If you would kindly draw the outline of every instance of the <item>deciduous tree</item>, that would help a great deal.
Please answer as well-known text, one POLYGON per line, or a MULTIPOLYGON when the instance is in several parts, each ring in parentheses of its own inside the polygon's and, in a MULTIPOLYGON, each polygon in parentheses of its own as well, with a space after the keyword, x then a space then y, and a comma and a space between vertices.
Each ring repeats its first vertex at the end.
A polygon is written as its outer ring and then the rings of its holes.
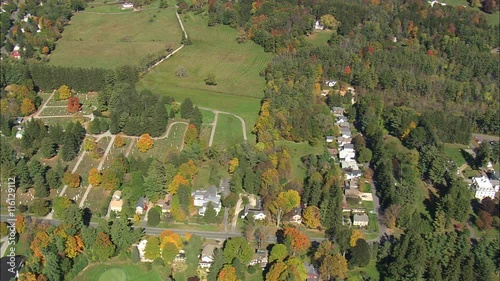
POLYGON ((364 239, 364 236, 362 232, 357 229, 354 229, 352 233, 350 239, 350 245, 351 247, 355 247, 358 240, 360 239, 364 239))
POLYGON ((226 264, 220 271, 217 279, 221 281, 237 281, 238 279, 236 274, 236 270, 232 265, 226 264))
POLYGON ((78 97, 72 97, 68 99, 67 107, 67 111, 70 113, 75 113, 81 110, 81 105, 79 101, 78 97))
POLYGON ((124 146, 125 146, 125 142, 121 136, 122 135, 116 135, 113 145, 116 148, 120 148, 124 146))
POLYGON ((327 256, 323 261, 320 266, 320 273, 322 277, 326 280, 330 280, 331 277, 339 278, 344 279, 348 270, 348 266, 347 261, 341 254, 336 254, 332 256, 327 256))
POLYGON ((24 98, 21 105, 20 109, 23 116, 27 116, 34 112, 35 110, 35 106, 31 100, 27 98, 24 98))
POLYGON ((98 169, 97 168, 93 168, 89 171, 88 180, 89 184, 94 185, 92 186, 97 186, 101 183, 102 177, 102 176, 98 169))
POLYGON ((269 263, 271 263, 275 261, 283 261, 288 255, 288 251, 285 245, 283 244, 275 244, 272 248, 269 257, 269 263))
POLYGON ((238 257, 242 263, 246 265, 250 262, 253 253, 252 249, 247 241, 242 237, 234 237, 227 240, 224 246, 224 257, 227 263, 231 263, 234 258, 238 257))
POLYGON ((59 99, 63 100, 65 99, 69 99, 71 96, 71 92, 70 88, 66 85, 62 85, 58 90, 58 95, 59 99))
POLYGON ((303 214, 303 218, 302 220, 307 227, 315 229, 321 225, 320 222, 320 210, 318 207, 314 206, 308 206, 305 210, 303 214))
POLYGON ((80 186, 80 175, 79 175, 76 173, 72 173, 68 171, 64 173, 63 182, 66 185, 71 188, 75 188, 80 186))
POLYGON ((288 190, 279 194, 277 198, 273 201, 270 207, 270 211, 276 216, 277 226, 279 226, 283 215, 299 205, 300 203, 300 196, 297 191, 293 190, 288 190))
POLYGON ((140 152, 145 152, 152 148, 154 145, 153 140, 152 140, 150 135, 148 134, 142 134, 137 142, 137 146, 140 152))
POLYGON ((306 251, 311 247, 311 243, 309 238, 306 235, 296 228, 292 227, 286 227, 284 230, 285 243, 289 248, 290 253, 293 255, 300 255, 306 251))

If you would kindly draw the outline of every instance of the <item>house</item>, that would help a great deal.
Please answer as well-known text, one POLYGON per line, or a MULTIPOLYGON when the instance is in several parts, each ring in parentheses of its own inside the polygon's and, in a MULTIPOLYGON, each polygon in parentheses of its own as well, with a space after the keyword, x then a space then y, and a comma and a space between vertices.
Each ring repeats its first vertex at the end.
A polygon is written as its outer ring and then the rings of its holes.
POLYGON ((359 170, 359 168, 356 162, 357 161, 351 160, 342 160, 340 163, 342 169, 346 170, 349 169, 355 170, 359 170))
POLYGON ((350 129, 350 124, 347 122, 342 122, 338 123, 338 126, 341 128, 345 128, 350 129))
POLYGON ((265 268, 267 266, 268 260, 268 252, 264 250, 258 250, 253 256, 250 262, 249 261, 249 265, 259 265, 263 268, 265 268))
POLYGON ((307 273, 307 277, 306 281, 315 281, 319 280, 319 274, 318 270, 314 267, 314 265, 308 263, 304 263, 307 273))
POLYGON ((186 261, 185 252, 184 250, 180 250, 178 254, 175 256, 174 261, 177 262, 182 262, 186 261))
POLYGON ((428 3, 432 6, 434 6, 436 4, 440 4, 442 6, 446 6, 446 3, 442 3, 438 1, 428 1, 428 3))
POLYGON ((136 214, 141 215, 142 215, 145 210, 147 209, 146 202, 147 201, 145 197, 140 197, 137 202, 136 207, 136 214))
POLYGON ((320 22, 318 19, 315 23, 314 28, 314 29, 319 30, 323 30, 324 28, 324 27, 320 22))
POLYGON ((348 118, 344 116, 338 116, 336 120, 336 124, 339 124, 343 122, 348 122, 348 118))
POLYGON ((194 198, 194 206, 199 207, 200 207, 198 213, 199 215, 204 216, 208 203, 211 202, 217 214, 220 212, 222 206, 221 203, 221 195, 217 194, 217 188, 215 187, 209 187, 208 189, 204 190, 197 190, 191 194, 194 198))
POLYGON ((22 130, 18 130, 16 133, 15 137, 18 139, 22 139, 24 132, 24 130, 20 129, 22 130))
POLYGON ((262 201, 259 196, 259 198, 257 198, 255 205, 246 205, 245 207, 242 215, 241 218, 245 218, 248 214, 252 214, 255 220, 264 220, 266 217, 266 215, 262 206, 262 201))
POLYGON ((295 208, 290 211, 288 216, 289 218, 289 222, 294 223, 301 224, 302 220, 301 213, 302 213, 302 209, 300 206, 295 208))
POLYGON ((327 90, 322 90, 321 93, 322 96, 325 97, 329 94, 329 91, 327 90))
POLYGON ((123 201, 121 198, 121 191, 115 191, 110 202, 110 210, 116 212, 120 212, 122 211, 123 201))
POLYGON ((21 59, 21 55, 20 55, 19 51, 15 51, 11 52, 10 56, 15 59, 21 59))
POLYGON ((495 198, 495 193, 498 192, 499 188, 498 186, 495 188, 490 181, 486 176, 481 176, 483 177, 476 177, 472 178, 472 182, 471 187, 472 189, 475 193, 475 197, 481 200, 487 197, 489 197, 493 199, 495 198))
POLYGON ((200 259, 199 264, 201 268, 210 268, 214 260, 214 250, 219 247, 216 245, 208 244, 206 245, 205 245, 200 255, 200 259))
POLYGON ((338 139, 337 137, 337 142, 339 146, 339 147, 343 147, 346 144, 348 144, 352 142, 352 138, 348 137, 350 138, 343 137, 339 137, 338 139))
MULTIPOLYGON (((355 158, 355 152, 354 150, 344 149, 340 149, 339 153, 339 157, 341 161, 353 161, 355 158)), ((343 167, 342 167, 343 169, 345 168, 343 167)))
POLYGON ((343 145, 342 149, 346 151, 350 151, 355 152, 354 148, 354 144, 350 143, 346 143, 348 144, 343 145))
POLYGON ((337 81, 335 80, 328 80, 324 83, 329 87, 334 87, 337 83, 337 81))
POLYGON ((365 214, 361 214, 363 215, 354 215, 353 218, 353 224, 354 226, 358 226, 362 227, 367 226, 369 222, 369 217, 365 214))
POLYGON ((334 136, 326 136, 326 142, 329 143, 333 142, 335 138, 334 136))
MULTIPOLYGON (((341 107, 332 107, 331 112, 333 114, 336 116, 341 117, 345 117, 343 116, 345 113, 345 108, 341 107)), ((345 118, 346 120, 347 122, 347 118, 345 118)))
POLYGON ((138 245, 135 245, 137 248, 138 249, 141 262, 152 262, 154 261, 146 258, 145 257, 145 252, 146 246, 148 242, 146 239, 144 239, 140 241, 138 245))
POLYGON ((123 3, 122 6, 122 10, 127 9, 133 9, 134 7, 132 3, 123 3))
POLYGON ((362 171, 357 169, 349 169, 345 171, 346 173, 346 179, 349 180, 360 178, 362 175, 362 171))
POLYGON ((171 204, 171 196, 170 194, 166 194, 164 198, 165 199, 158 200, 156 204, 156 205, 161 207, 162 211, 162 213, 168 213, 170 212, 171 204))
POLYGON ((351 132, 349 128, 341 128, 341 136, 347 138, 351 138, 352 134, 351 136, 351 132))

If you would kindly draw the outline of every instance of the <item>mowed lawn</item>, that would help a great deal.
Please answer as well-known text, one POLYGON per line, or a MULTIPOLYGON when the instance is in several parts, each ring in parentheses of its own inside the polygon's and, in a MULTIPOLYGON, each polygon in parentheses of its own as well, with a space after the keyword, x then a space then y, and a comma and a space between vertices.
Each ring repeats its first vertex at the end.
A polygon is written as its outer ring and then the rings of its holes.
POLYGON ((325 151, 325 147, 323 145, 319 145, 314 147, 306 142, 302 142, 296 143, 291 141, 281 140, 279 141, 275 141, 275 146, 280 147, 282 146, 287 148, 290 155, 291 155, 292 167, 292 176, 293 180, 301 181, 306 176, 306 172, 303 167, 301 157, 311 154, 317 155, 321 154, 325 151))
POLYGON ((250 41, 240 45, 236 41, 237 31, 230 27, 221 25, 213 27, 207 27, 207 16, 189 13, 181 16, 187 32, 193 43, 185 47, 145 75, 138 83, 138 90, 149 89, 154 93, 158 93, 174 97, 177 101, 181 102, 186 98, 190 98, 195 105, 234 113, 244 118, 247 123, 247 129, 250 134, 258 114, 265 87, 265 79, 259 75, 273 56, 264 52, 261 47, 250 41), (204 80, 210 72, 216 75, 217 86, 207 86, 204 80), (176 71, 182 67, 187 71, 187 77, 182 78, 176 77, 176 71))
POLYGON ((141 266, 128 263, 119 264, 115 263, 102 263, 104 264, 99 264, 88 267, 85 271, 81 272, 73 281, 159 281, 163 280, 160 273, 155 270, 146 270, 141 266))
POLYGON ((225 114, 218 114, 217 126, 215 132, 214 140, 212 145, 215 146, 226 147, 230 145, 241 143, 243 142, 243 134, 241 121, 237 118, 231 115, 225 114))
MULTIPOLYGON (((442 0, 439 2, 443 2, 449 5, 454 6, 460 6, 458 5, 464 6, 469 9, 471 9, 475 11, 480 11, 479 9, 475 7, 471 7, 468 0, 442 0)), ((481 11, 481 14, 485 16, 488 23, 489 24, 494 26, 498 26, 500 22, 500 12, 496 11, 496 12, 492 14, 488 14, 481 11)))
POLYGON ((54 51, 50 56, 50 64, 64 66, 95 67, 114 68, 121 65, 137 65, 148 53, 154 53, 166 49, 168 45, 174 49, 180 47, 181 31, 175 13, 175 8, 172 4, 166 9, 157 9, 158 3, 154 2, 141 11, 116 13, 102 13, 102 7, 89 8, 83 12, 78 13, 73 16, 69 26, 65 30, 54 51))
POLYGON ((466 159, 464 158, 462 150, 467 149, 467 145, 457 144, 445 143, 444 146, 444 153, 452 160, 456 163, 457 167, 457 168, 466 163, 466 159))
POLYGON ((328 30, 324 30, 320 31, 315 31, 310 35, 307 37, 307 41, 313 45, 314 46, 325 46, 328 44, 328 40, 330 39, 333 32, 334 31, 328 30))

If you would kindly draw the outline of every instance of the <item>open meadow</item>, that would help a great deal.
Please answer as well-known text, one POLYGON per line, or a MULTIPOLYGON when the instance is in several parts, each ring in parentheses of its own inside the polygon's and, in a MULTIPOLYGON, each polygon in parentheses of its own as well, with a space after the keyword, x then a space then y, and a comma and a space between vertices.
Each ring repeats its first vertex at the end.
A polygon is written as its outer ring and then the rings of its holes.
POLYGON ((136 65, 148 54, 155 53, 168 47, 175 49, 180 46, 181 30, 175 14, 175 7, 171 5, 165 9, 158 9, 158 1, 146 6, 140 11, 122 11, 119 4, 91 6, 84 11, 75 14, 57 44, 56 49, 50 56, 50 64, 64 66, 95 67, 112 68, 122 65, 136 65))
POLYGON ((123 262, 108 262, 106 263, 102 263, 91 265, 79 274, 74 280, 77 281, 126 281, 130 280, 137 281, 159 281, 163 279, 160 273, 156 270, 146 270, 143 265, 139 265, 123 262))
POLYGON ((145 75, 138 83, 138 90, 147 89, 154 93, 158 93, 174 97, 177 101, 181 102, 186 98, 190 98, 195 105, 234 113, 244 118, 247 124, 247 133, 250 133, 258 115, 261 100, 265 86, 265 79, 258 74, 264 70, 272 55, 264 52, 261 47, 250 41, 239 45, 235 40, 238 34, 236 30, 230 27, 221 25, 208 28, 206 14, 196 15, 189 13, 181 16, 187 33, 193 44, 188 45, 145 75), (213 86, 206 85, 204 79, 211 73, 215 74, 217 85, 213 86), (186 76, 181 78, 176 75, 179 69, 185 70, 186 76))
MULTIPOLYGON (((464 6, 469 9, 471 9, 475 11, 480 11, 479 9, 475 7, 471 7, 468 0, 441 0, 440 2, 446 3, 447 5, 456 6, 464 6)), ((481 11, 481 14, 485 16, 487 21, 490 25, 498 26, 500 22, 500 12, 496 11, 496 12, 492 14, 488 14, 481 11)))

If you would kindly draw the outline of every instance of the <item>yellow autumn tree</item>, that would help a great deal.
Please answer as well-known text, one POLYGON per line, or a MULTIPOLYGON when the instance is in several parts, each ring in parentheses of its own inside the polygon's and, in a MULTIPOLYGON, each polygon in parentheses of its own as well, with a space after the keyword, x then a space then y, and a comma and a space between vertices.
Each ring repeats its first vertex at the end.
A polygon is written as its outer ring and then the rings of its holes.
POLYGON ((117 135, 115 138, 113 145, 116 148, 120 148, 124 146, 125 145, 125 141, 123 139, 120 135, 117 135))
POLYGON ((20 108, 21 112, 24 116, 28 116, 29 115, 35 111, 35 107, 33 103, 30 99, 26 98, 23 99, 23 100, 20 108))
POLYGON ((97 186, 101 183, 102 177, 102 176, 98 169, 96 168, 92 168, 89 172, 88 180, 89 184, 94 185, 92 186, 97 186))
POLYGON ((181 184, 186 185, 190 184, 189 183, 189 181, 183 176, 179 174, 175 175, 172 181, 168 186, 167 188, 169 193, 173 195, 175 195, 178 189, 181 184))
POLYGON ((66 85, 62 85, 58 90, 59 95, 59 99, 63 100, 68 99, 71 97, 71 89, 66 85))
POLYGON ((152 148, 154 145, 153 140, 152 140, 150 135, 148 134, 145 134, 141 135, 137 143, 137 146, 140 152, 145 152, 152 148))
POLYGON ((236 169, 239 165, 239 159, 237 158, 233 158, 233 159, 229 161, 229 173, 232 174, 234 173, 236 169))
POLYGON ((357 242, 359 239, 363 239, 365 238, 362 232, 356 229, 352 232, 350 239, 350 245, 351 247, 355 247, 357 242))
POLYGON ((79 253, 83 251, 83 243, 81 239, 77 236, 69 236, 66 242, 65 246, 65 252, 67 256, 67 257, 72 258, 76 257, 79 253))

